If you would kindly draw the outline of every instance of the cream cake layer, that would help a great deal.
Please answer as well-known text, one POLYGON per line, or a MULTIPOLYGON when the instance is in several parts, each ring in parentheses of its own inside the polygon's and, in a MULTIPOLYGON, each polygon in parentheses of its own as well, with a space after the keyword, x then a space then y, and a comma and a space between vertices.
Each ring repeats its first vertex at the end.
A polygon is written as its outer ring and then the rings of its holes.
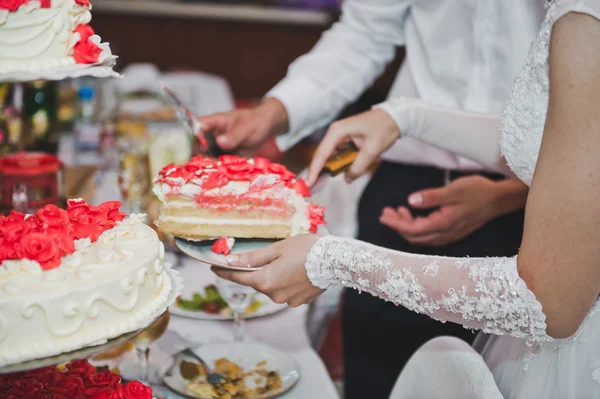
POLYGON ((131 215, 104 232, 93 242, 88 238, 76 240, 74 252, 61 258, 58 266, 45 271, 37 261, 26 259, 4 260, 0 266, 0 367, 33 359, 51 356, 99 343, 146 326, 166 309, 173 284, 164 266, 164 248, 155 231, 144 223, 144 215, 131 215))

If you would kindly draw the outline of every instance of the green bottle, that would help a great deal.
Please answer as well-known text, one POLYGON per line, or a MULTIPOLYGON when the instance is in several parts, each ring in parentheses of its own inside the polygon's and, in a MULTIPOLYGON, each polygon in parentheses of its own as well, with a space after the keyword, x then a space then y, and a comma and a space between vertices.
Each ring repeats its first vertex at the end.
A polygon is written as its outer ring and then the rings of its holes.
POLYGON ((58 150, 58 144, 60 136, 58 118, 58 92, 56 82, 42 81, 36 81, 25 84, 23 92, 23 112, 22 114, 24 131, 22 149, 29 151, 37 151, 52 154, 56 154, 58 150))

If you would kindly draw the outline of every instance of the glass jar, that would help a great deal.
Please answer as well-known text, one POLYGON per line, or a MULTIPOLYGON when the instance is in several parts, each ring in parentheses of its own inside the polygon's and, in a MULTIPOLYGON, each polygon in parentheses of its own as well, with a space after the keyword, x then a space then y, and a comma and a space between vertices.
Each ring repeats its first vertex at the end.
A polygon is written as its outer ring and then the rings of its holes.
POLYGON ((0 208, 4 214, 13 209, 29 213, 41 208, 48 204, 61 204, 62 198, 62 162, 53 155, 42 153, 21 152, 0 158, 0 208))

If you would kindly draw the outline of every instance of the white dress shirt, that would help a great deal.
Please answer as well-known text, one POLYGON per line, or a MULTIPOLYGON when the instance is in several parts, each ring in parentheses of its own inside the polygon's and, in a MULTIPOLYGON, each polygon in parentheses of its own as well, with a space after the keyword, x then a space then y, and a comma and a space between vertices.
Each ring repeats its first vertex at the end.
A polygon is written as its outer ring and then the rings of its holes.
MULTIPOLYGON (((266 95, 280 100, 285 106, 290 118, 290 132, 277 138, 278 147, 285 151, 310 134, 334 120, 345 106, 353 102, 371 85, 394 57, 397 46, 406 46, 406 58, 388 97, 416 97, 438 105, 469 111, 499 113, 506 103, 510 87, 525 59, 531 42, 539 30, 544 14, 544 0, 343 0, 341 20, 327 31, 311 51, 297 60, 290 66, 287 77, 266 95)), ((383 157, 390 161, 430 166, 451 170, 482 170, 481 166, 472 161, 421 142, 409 137, 400 139, 383 157)))

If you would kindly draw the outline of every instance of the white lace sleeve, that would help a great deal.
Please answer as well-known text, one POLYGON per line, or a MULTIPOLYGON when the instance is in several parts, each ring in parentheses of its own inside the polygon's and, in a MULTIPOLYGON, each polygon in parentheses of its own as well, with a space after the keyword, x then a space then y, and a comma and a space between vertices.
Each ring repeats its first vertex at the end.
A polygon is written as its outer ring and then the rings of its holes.
POLYGON ((500 151, 499 138, 500 115, 468 112, 430 104, 415 98, 394 98, 374 107, 386 111, 394 120, 400 129, 401 136, 409 136, 470 159, 479 163, 490 169, 509 176, 514 177, 500 151))
POLYGON ((326 289, 338 284, 366 292, 441 321, 449 321, 461 324, 467 328, 479 329, 488 333, 500 335, 504 334, 525 339, 531 344, 547 340, 545 317, 541 305, 518 274, 516 258, 456 258, 416 255, 381 248, 355 240, 328 236, 324 236, 316 242, 309 253, 306 264, 307 274, 312 284, 319 288, 326 289))

